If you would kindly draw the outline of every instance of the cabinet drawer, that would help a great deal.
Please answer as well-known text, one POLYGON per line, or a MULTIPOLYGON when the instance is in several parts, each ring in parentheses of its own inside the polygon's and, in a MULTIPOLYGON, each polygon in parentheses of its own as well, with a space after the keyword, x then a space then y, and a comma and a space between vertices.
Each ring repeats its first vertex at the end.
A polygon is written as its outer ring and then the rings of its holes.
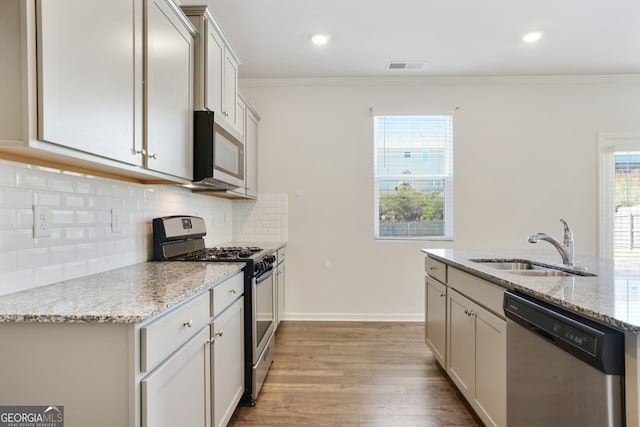
POLYGON ((227 280, 211 289, 210 291, 211 301, 210 305, 211 309, 211 317, 215 317, 244 293, 244 273, 239 273, 227 280))
POLYGON ((464 295, 490 310, 502 318, 504 318, 503 305, 503 298, 505 289, 501 287, 467 273, 451 267, 448 272, 449 281, 448 285, 464 295))
POLYGON ((141 371, 145 372, 156 366, 209 322, 209 299, 207 294, 203 293, 194 299, 172 310, 168 313, 144 327, 140 329, 141 345, 140 349, 141 357, 141 371))
POLYGON ((425 257, 425 272, 430 276, 443 283, 447 284, 447 265, 441 262, 436 260, 429 257, 425 257))

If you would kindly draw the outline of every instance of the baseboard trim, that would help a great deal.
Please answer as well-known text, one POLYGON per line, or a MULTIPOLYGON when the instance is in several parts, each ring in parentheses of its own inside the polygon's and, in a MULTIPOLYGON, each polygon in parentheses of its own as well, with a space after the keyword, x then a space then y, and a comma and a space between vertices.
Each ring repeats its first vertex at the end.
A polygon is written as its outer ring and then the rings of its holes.
POLYGON ((366 321, 389 322, 424 322, 424 313, 286 313, 283 320, 300 321, 366 321))

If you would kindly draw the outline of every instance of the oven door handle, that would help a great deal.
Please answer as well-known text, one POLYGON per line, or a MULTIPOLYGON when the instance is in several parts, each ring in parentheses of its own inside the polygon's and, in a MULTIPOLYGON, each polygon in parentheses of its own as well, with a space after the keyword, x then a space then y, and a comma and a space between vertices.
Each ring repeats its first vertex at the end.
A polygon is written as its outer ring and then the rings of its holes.
POLYGON ((256 284, 258 284, 266 280, 273 275, 273 271, 274 269, 272 265, 269 269, 262 273, 261 274, 261 275, 256 277, 256 284))

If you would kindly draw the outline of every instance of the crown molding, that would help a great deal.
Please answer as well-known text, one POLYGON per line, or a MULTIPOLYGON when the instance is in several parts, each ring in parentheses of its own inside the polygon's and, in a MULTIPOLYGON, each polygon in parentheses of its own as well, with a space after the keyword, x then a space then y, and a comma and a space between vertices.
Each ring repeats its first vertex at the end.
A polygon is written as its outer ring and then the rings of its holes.
POLYGON ((449 85, 548 85, 561 84, 565 85, 578 84, 617 84, 640 83, 640 74, 613 74, 611 75, 560 75, 538 76, 448 76, 418 77, 366 77, 344 78, 278 78, 256 79, 239 79, 239 85, 243 87, 312 87, 335 86, 425 86, 432 85, 436 86, 449 85))

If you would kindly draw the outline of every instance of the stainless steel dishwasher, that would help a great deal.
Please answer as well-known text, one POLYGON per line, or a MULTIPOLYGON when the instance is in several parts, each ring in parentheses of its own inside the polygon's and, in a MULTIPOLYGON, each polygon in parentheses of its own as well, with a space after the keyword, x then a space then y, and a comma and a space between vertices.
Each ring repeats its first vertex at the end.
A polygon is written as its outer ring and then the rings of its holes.
POLYGON ((508 427, 573 426, 611 427, 624 425, 624 333, 525 294, 506 292, 504 299, 504 310, 507 317, 507 423, 508 427))

